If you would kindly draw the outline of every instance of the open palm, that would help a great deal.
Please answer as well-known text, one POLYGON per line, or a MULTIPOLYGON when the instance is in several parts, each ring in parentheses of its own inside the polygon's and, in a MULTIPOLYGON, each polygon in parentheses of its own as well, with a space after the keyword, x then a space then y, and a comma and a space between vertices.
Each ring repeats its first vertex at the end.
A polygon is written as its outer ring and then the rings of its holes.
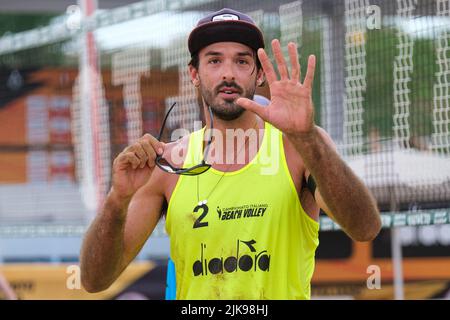
POLYGON ((315 66, 315 56, 311 55, 308 60, 308 66, 306 75, 303 83, 300 82, 301 75, 297 52, 297 46, 293 43, 289 43, 288 48, 289 56, 291 64, 291 73, 290 75, 278 40, 272 40, 272 46, 280 77, 279 79, 269 58, 264 49, 258 49, 258 55, 268 83, 271 95, 271 101, 269 105, 264 107, 253 101, 245 98, 238 98, 237 103, 246 109, 256 113, 264 120, 270 123, 282 131, 287 134, 298 134, 311 132, 314 126, 314 110, 312 100, 312 88, 315 66))

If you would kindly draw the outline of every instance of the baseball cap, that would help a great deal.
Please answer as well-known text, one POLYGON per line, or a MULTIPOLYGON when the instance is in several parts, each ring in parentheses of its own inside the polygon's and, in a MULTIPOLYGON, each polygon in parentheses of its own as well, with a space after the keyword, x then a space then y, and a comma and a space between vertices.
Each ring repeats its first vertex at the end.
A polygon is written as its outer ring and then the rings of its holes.
POLYGON ((217 42, 237 42, 246 45, 255 50, 260 48, 264 48, 264 39, 261 31, 251 17, 238 11, 227 8, 224 8, 216 12, 214 12, 199 20, 195 28, 190 33, 188 41, 188 46, 191 56, 193 56, 204 47, 217 42))

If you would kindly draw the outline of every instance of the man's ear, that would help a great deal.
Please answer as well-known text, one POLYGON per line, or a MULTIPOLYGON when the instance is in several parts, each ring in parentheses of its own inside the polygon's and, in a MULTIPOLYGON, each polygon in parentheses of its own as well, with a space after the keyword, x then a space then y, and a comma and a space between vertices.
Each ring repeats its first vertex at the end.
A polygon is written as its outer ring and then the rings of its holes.
POLYGON ((258 87, 262 87, 264 85, 265 81, 265 75, 263 70, 261 68, 258 72, 257 81, 257 85, 258 87))
POLYGON ((196 68, 191 65, 189 65, 189 71, 191 79, 191 82, 195 85, 193 86, 198 87, 200 86, 200 82, 199 78, 198 71, 196 68))

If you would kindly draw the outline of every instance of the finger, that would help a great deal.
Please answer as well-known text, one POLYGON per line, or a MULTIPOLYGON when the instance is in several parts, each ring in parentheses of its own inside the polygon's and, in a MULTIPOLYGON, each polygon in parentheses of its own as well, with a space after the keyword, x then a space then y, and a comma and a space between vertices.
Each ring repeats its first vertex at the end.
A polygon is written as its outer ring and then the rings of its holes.
POLYGON ((267 81, 269 85, 275 81, 277 80, 277 76, 275 72, 272 64, 268 56, 265 51, 265 50, 260 48, 257 53, 263 70, 265 74, 267 81))
POLYGON ((165 145, 163 142, 159 141, 154 137, 151 135, 147 133, 141 138, 144 140, 148 142, 152 147, 158 155, 162 155, 164 151, 165 145))
POLYGON ((137 157, 134 152, 124 152, 119 155, 117 160, 118 160, 120 166, 123 167, 127 167, 128 165, 135 169, 140 165, 140 161, 137 157))
POLYGON ((127 153, 126 158, 128 162, 129 163, 131 164, 133 169, 138 169, 136 168, 140 167, 141 162, 139 158, 137 157, 135 153, 131 152, 129 153, 127 153))
POLYGON ((286 62, 284 58, 280 43, 277 39, 276 39, 272 41, 272 46, 275 59, 277 63, 277 67, 280 75, 281 80, 285 80, 289 79, 289 73, 287 67, 286 62))
POLYGON ((245 98, 240 98, 236 100, 236 103, 245 109, 255 113, 256 114, 265 121, 267 121, 267 107, 264 107, 252 100, 245 98))
POLYGON ((149 142, 149 141, 143 139, 139 141, 139 142, 141 146, 144 150, 146 154, 148 159, 147 162, 148 166, 151 168, 155 165, 156 153, 156 152, 153 147, 149 142))
POLYGON ((145 165, 147 162, 149 158, 144 148, 141 144, 139 140, 138 142, 135 143, 135 151, 139 159, 140 161, 141 159, 141 168, 145 167, 145 165))
POLYGON ((301 71, 297 52, 297 45, 292 42, 288 44, 288 51, 292 68, 291 71, 291 80, 296 81, 294 82, 299 82, 300 78, 301 71))
POLYGON ((310 55, 308 59, 308 63, 307 72, 304 80, 303 85, 308 88, 311 88, 313 83, 314 77, 315 68, 316 64, 316 58, 314 55, 310 55))
POLYGON ((148 158, 143 148, 140 146, 139 141, 125 148, 123 152, 125 154, 133 153, 135 156, 139 161, 139 165, 142 169, 146 162, 147 162, 148 158))

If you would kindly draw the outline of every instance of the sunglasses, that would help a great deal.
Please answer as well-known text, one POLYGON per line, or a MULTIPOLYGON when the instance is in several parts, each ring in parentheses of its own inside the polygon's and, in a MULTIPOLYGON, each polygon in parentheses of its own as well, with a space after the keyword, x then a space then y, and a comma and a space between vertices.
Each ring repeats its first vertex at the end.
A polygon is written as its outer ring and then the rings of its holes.
MULTIPOLYGON (((212 141, 213 117, 213 115, 210 107, 208 106, 210 117, 211 122, 209 139, 205 147, 204 155, 203 159, 200 164, 198 164, 189 168, 178 168, 173 166, 165 159, 160 155, 157 156, 155 161, 157 166, 162 170, 168 173, 193 176, 201 174, 207 171, 211 166, 210 164, 207 164, 205 158, 208 153, 209 147, 212 141)), ((169 109, 165 117, 161 128, 157 140, 160 141, 165 127, 166 121, 170 113, 176 104, 175 101, 169 109)))

